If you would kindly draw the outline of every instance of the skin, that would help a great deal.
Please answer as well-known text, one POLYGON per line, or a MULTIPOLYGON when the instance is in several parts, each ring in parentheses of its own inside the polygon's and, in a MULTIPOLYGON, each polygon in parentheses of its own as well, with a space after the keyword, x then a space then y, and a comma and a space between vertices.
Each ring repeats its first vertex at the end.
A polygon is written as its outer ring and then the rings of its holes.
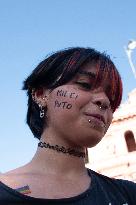
MULTIPOLYGON (((58 87, 52 91, 44 89, 35 93, 36 102, 47 108, 48 125, 41 136, 41 141, 55 145, 59 145, 68 148, 75 148, 80 151, 84 151, 86 147, 92 147, 101 141, 111 123, 113 115, 112 111, 110 107, 110 102, 106 94, 106 90, 110 83, 108 79, 103 81, 100 87, 92 89, 84 87, 81 83, 86 83, 91 87, 91 79, 85 75, 77 74, 71 81, 64 85, 58 87), (102 123, 96 123, 93 118, 86 116, 84 112, 88 112, 100 114, 104 116, 106 128, 104 127, 102 123), (105 109, 100 109, 97 102, 100 102, 108 107, 105 109), (87 119, 92 119, 90 124, 87 119)), ((38 147, 34 156, 30 162, 24 166, 11 171, 2 175, 0 180, 12 188, 18 188, 22 186, 29 185, 31 191, 30 196, 45 198, 56 198, 71 197, 80 194, 88 188, 91 182, 91 179, 88 175, 85 165, 84 159, 64 154, 48 149, 38 147), (57 190, 53 187, 57 186, 57 190)), ((82 68, 85 71, 96 73, 96 67, 89 64, 82 68)))

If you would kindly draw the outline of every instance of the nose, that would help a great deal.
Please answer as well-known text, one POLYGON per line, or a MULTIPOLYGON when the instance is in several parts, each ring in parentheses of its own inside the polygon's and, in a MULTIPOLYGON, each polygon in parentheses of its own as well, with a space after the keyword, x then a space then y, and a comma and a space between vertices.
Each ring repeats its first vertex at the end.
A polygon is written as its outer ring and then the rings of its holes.
POLYGON ((106 94, 104 93, 100 93, 102 94, 98 93, 100 94, 95 95, 93 101, 93 103, 99 107, 100 109, 105 110, 109 109, 110 107, 110 102, 106 94))

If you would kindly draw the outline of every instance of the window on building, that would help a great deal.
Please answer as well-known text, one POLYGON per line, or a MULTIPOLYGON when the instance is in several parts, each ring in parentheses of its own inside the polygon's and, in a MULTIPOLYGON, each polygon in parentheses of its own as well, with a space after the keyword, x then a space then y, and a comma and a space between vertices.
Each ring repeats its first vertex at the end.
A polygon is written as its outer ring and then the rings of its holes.
POLYGON ((136 151, 136 143, 133 132, 130 130, 129 130, 125 132, 125 138, 128 151, 129 152, 136 151))

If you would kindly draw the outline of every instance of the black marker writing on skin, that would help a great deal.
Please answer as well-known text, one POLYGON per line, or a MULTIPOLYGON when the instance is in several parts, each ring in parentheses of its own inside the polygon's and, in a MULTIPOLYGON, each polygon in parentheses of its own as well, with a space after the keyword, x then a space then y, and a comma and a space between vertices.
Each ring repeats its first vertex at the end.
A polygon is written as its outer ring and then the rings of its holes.
POLYGON ((57 92, 57 96, 61 96, 66 97, 67 95, 67 91, 59 90, 57 92))
POLYGON ((56 107, 66 109, 64 108, 69 109, 73 108, 72 107, 72 104, 69 103, 65 101, 66 102, 60 102, 57 100, 55 100, 55 103, 54 107, 56 107))
POLYGON ((71 98, 75 98, 75 99, 79 96, 75 94, 77 93, 70 93, 69 97, 71 98), (75 97, 75 95, 76 95, 76 96, 75 97))
POLYGON ((71 92, 70 92, 62 90, 58 90, 57 92, 57 96, 66 97, 73 98, 77 99, 76 98, 79 96, 75 94, 77 93, 71 92))

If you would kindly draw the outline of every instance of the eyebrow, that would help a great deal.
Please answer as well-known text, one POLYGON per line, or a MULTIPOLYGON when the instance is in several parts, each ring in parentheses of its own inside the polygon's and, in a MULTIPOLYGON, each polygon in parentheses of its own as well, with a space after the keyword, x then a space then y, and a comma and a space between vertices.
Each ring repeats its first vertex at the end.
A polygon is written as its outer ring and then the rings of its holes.
POLYGON ((82 75, 85 75, 89 77, 94 78, 96 77, 96 74, 91 72, 85 71, 79 71, 78 73, 82 75))

